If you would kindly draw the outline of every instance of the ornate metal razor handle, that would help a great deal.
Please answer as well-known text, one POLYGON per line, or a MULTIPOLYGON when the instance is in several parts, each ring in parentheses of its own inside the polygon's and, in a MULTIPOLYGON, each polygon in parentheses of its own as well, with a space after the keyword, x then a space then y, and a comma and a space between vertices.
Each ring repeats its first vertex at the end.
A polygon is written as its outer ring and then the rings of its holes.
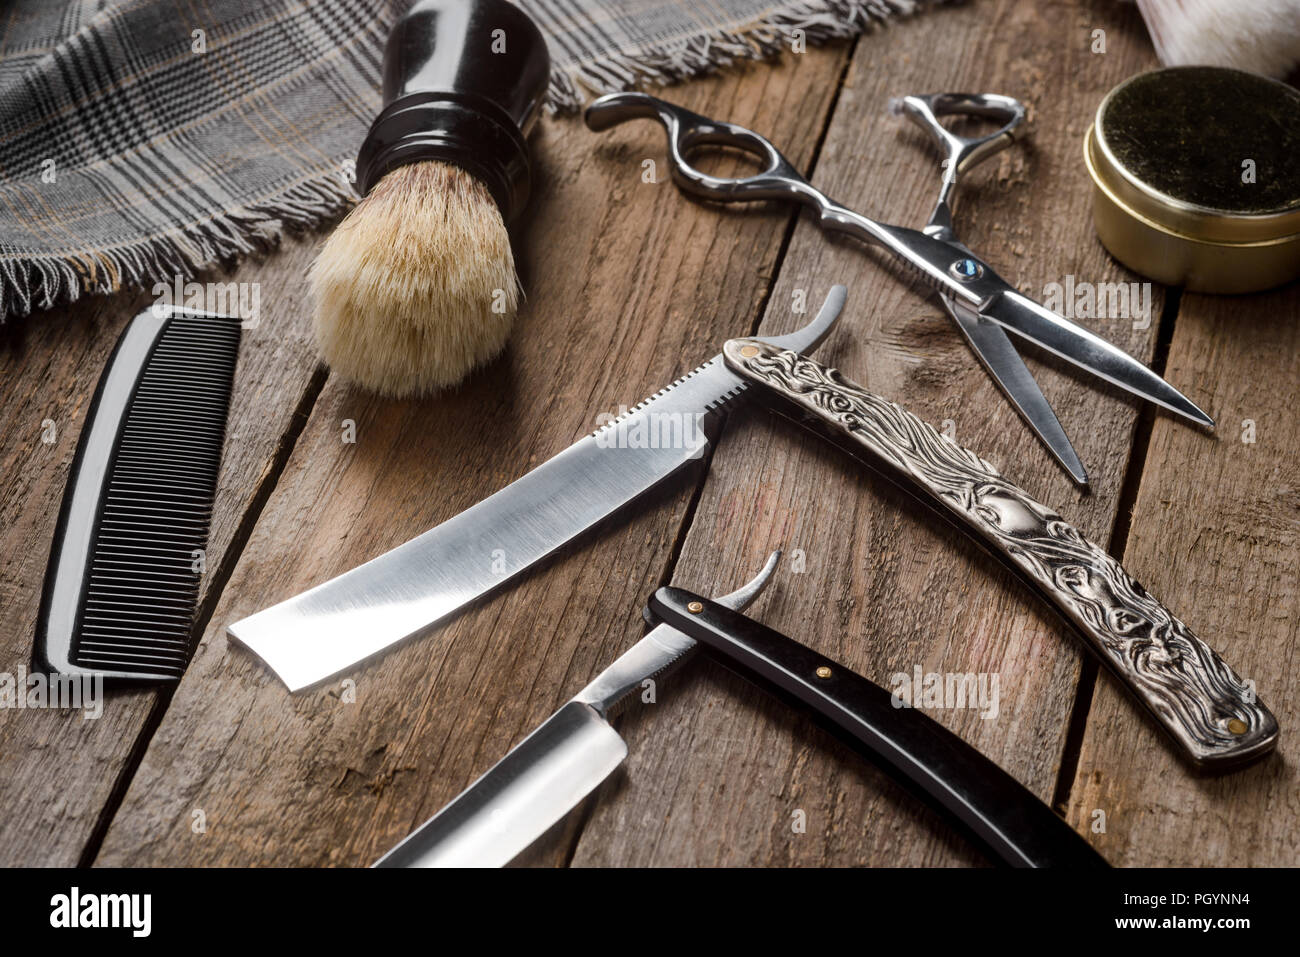
POLYGON ((779 398, 776 408, 815 430, 940 511, 1015 570, 1065 617, 1112 671, 1150 711, 1187 757, 1200 767, 1222 769, 1262 757, 1276 746, 1278 723, 1249 686, 1219 656, 1131 578, 1113 558, 974 454, 945 438, 919 418, 808 358, 752 339, 727 341, 723 351, 727 365, 748 381, 762 387, 758 396, 779 398))

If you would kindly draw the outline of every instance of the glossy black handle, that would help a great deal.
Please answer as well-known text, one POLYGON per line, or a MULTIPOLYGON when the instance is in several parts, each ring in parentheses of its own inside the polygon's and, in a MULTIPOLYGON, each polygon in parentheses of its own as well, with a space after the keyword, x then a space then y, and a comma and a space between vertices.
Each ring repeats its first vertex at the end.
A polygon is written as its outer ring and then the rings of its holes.
POLYGON ((523 9, 505 0, 420 0, 395 24, 386 47, 383 70, 383 101, 386 106, 405 96, 429 92, 462 92, 485 98, 501 108, 526 136, 537 119, 550 77, 550 62, 544 34, 523 9))
POLYGON ((419 0, 394 26, 384 50, 383 105, 359 151, 356 170, 359 193, 366 196, 388 172, 399 166, 426 161, 449 163, 467 170, 489 189, 507 222, 526 204, 530 187, 530 157, 526 140, 543 104, 550 77, 549 52, 541 30, 522 9, 504 0, 419 0))
POLYGON ((698 641, 715 658, 770 693, 811 710, 821 724, 943 814, 996 860, 1015 867, 1105 867, 1107 863, 1084 839, 1027 789, 981 753, 917 709, 895 707, 890 693, 848 669, 752 619, 680 588, 660 588, 649 601, 651 614, 698 641))

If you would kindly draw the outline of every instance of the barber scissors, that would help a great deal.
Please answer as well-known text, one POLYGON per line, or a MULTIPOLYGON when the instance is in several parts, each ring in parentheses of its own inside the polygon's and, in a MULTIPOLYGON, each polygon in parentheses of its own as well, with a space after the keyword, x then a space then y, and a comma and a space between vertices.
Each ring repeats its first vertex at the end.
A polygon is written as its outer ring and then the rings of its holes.
POLYGON ((601 97, 589 105, 584 116, 589 129, 600 131, 635 118, 656 118, 667 131, 672 180, 684 191, 699 198, 725 202, 793 201, 816 212, 819 227, 886 248, 936 290, 977 357, 1044 445, 1080 486, 1088 485, 1086 472, 1055 415, 1006 333, 1015 334, 1104 380, 1200 424, 1213 427, 1213 420, 1175 388, 1121 349, 1020 293, 955 237, 949 201, 961 174, 1009 145, 1025 116, 1024 106, 1013 98, 991 94, 940 94, 904 97, 891 103, 891 108, 930 133, 943 153, 940 196, 923 231, 885 224, 848 209, 811 185, 767 138, 741 126, 712 120, 644 93, 618 93, 601 97), (686 158, 693 151, 709 145, 739 149, 757 157, 765 168, 745 177, 717 177, 698 170, 686 158), (941 125, 941 116, 966 115, 1003 122, 1004 126, 982 137, 961 137, 941 125))

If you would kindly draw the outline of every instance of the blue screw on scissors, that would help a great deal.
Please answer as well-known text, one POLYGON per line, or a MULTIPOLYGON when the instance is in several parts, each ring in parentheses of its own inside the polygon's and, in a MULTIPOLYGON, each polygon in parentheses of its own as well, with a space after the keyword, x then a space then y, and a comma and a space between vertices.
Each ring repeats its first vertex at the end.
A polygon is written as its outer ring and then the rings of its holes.
POLYGON ((596 99, 585 112, 586 125, 596 132, 635 118, 656 118, 667 130, 673 179, 681 189, 701 198, 734 202, 789 199, 816 211, 821 228, 845 233, 883 247, 916 269, 937 292, 974 352, 1038 437, 1078 484, 1088 485, 1086 472, 1054 413, 1006 333, 1012 332, 1110 383, 1201 424, 1213 427, 1213 420, 1176 389, 1124 351, 1018 292, 957 239, 952 226, 949 198, 960 174, 1009 145, 1026 112, 1014 98, 992 94, 942 94, 903 97, 890 106, 929 132, 945 153, 940 197, 923 231, 883 224, 847 209, 812 186, 766 138, 745 128, 707 118, 643 93, 616 93, 596 99), (737 148, 753 154, 766 164, 761 173, 739 178, 714 177, 697 170, 685 158, 693 149, 711 145, 737 148), (958 136, 942 126, 938 117, 956 114, 971 115, 1005 123, 999 130, 977 139, 958 136))

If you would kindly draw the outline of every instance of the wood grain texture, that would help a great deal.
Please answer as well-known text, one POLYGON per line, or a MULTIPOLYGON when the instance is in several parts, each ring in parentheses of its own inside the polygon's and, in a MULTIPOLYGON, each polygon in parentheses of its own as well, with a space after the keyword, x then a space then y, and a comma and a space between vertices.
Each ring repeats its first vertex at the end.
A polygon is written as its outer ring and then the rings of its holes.
MULTIPOLYGON (((456 620, 355 670, 355 702, 339 680, 293 697, 250 653, 227 646, 224 625, 367 560, 466 508, 595 428, 598 414, 638 401, 716 351, 722 339, 754 327, 791 213, 783 209, 728 217, 684 202, 668 183, 643 184, 641 159, 662 157, 662 132, 646 124, 597 136, 570 119, 546 123, 536 146, 540 176, 528 225, 516 240, 528 296, 510 352, 453 394, 419 403, 382 402, 328 382, 213 617, 206 640, 154 738, 104 844, 99 864, 369 864, 494 762, 637 635, 643 597, 662 581, 699 475, 659 490, 637 515, 614 524, 456 620), (356 444, 341 442, 343 420, 355 420, 356 444), (191 830, 193 811, 204 811, 206 832, 191 830)), ((696 83, 680 92, 690 106, 776 131, 801 162, 811 157, 846 50, 840 48, 696 83)), ((563 840, 549 861, 564 860, 563 840)))
MULTIPOLYGON (((1057 791, 1082 652, 1065 627, 974 544, 822 442, 746 405, 731 415, 708 472, 680 476, 625 515, 446 624, 321 687, 292 696, 248 651, 227 644, 224 626, 389 549, 474 503, 715 352, 726 337, 800 326, 834 281, 850 285, 845 319, 816 356, 952 434, 1100 544, 1127 528, 1124 565, 1244 674, 1253 677, 1284 728, 1280 756, 1223 780, 1192 776, 1136 704, 1103 672, 1092 696, 1067 818, 1116 864, 1296 863, 1299 807, 1288 728, 1294 722, 1298 513, 1294 415, 1297 291, 1234 299, 1184 298, 1166 377, 1221 420, 1216 438, 1156 414, 1147 457, 1133 464, 1137 403, 1027 348, 1027 360, 1093 477, 1093 494, 1079 494, 1020 422, 932 297, 872 250, 828 238, 784 206, 720 207, 688 201, 668 182, 662 130, 647 121, 594 136, 573 119, 548 119, 538 130, 535 201, 514 242, 528 298, 510 350, 454 394, 413 404, 375 400, 327 380, 309 350, 305 269, 319 236, 225 278, 262 282, 263 329, 245 334, 199 618, 207 624, 194 664, 171 699, 149 691, 113 692, 102 721, 59 712, 0 711, 0 864, 75 864, 111 817, 96 864, 367 865, 449 800, 643 633, 640 605, 664 581, 721 593, 752 577, 771 548, 785 546, 787 560, 751 613, 885 685, 897 671, 987 673, 999 678, 999 714, 985 721, 975 709, 930 711, 1046 800, 1057 791), (1143 468, 1131 522, 1117 515, 1128 470, 1143 468), (1256 443, 1238 441, 1245 418, 1256 421, 1256 443), (656 162, 659 183, 642 183, 643 160, 656 162), (1090 831, 1095 809, 1107 812, 1106 833, 1090 831)), ((1099 100, 1114 83, 1155 63, 1136 10, 1109 0, 982 0, 894 23, 851 48, 837 45, 666 90, 667 99, 765 133, 836 199, 888 222, 919 226, 936 196, 938 161, 925 134, 884 111, 889 96, 947 89, 1006 92, 1030 104, 1029 135, 962 182, 955 211, 959 235, 1009 279, 1040 300, 1048 283, 1134 281, 1096 243, 1080 143, 1099 100), (1092 30, 1106 30, 1106 54, 1091 53, 1092 30)), ((615 721, 631 747, 627 765, 516 862, 522 865, 977 865, 985 862, 938 818, 816 727, 702 659, 658 683, 654 705, 633 702, 615 721)), ((96 300, 0 331, 0 672, 27 662, 43 569, 78 428, 109 348, 140 302, 96 300), (43 419, 58 423, 58 442, 40 444, 43 419)), ((1151 329, 1121 318, 1078 320, 1142 359, 1151 359, 1162 296, 1155 291, 1151 329)))
POLYGON ((1184 296, 1169 356, 1170 373, 1183 381, 1199 381, 1210 393, 1207 407, 1220 423, 1214 436, 1201 435, 1159 420, 1155 425, 1124 555, 1125 565, 1170 606, 1187 608, 1187 623, 1256 684, 1260 698, 1274 710, 1281 729, 1277 753, 1249 769, 1217 778, 1197 774, 1159 745, 1149 726, 1128 721, 1112 686, 1101 682, 1094 695, 1069 808, 1069 819, 1080 829, 1104 823, 1104 833, 1093 834, 1094 843, 1117 864, 1173 865, 1295 866, 1300 863, 1300 785, 1294 729, 1300 714, 1300 675, 1296 657, 1300 628, 1296 557, 1300 549, 1300 469, 1295 452, 1300 436, 1294 401, 1300 374, 1299 288, 1249 298, 1184 296))
MULTIPOLYGON (((0 488, 0 669, 11 674, 28 664, 45 568, 68 472, 90 400, 106 360, 127 322, 152 300, 128 295, 111 299, 97 298, 25 321, 11 319, 0 364, 0 473, 8 478, 0 488), (57 439, 52 445, 41 442, 43 420, 54 421, 57 439)), ((103 718, 85 721, 80 712, 0 710, 0 864, 76 865, 127 765, 152 709, 165 699, 166 691, 107 689, 103 718)), ((317 363, 308 340, 308 316, 301 292, 302 278, 315 242, 288 240, 275 258, 247 264, 219 281, 260 283, 259 325, 245 330, 235 377, 227 436, 207 550, 207 572, 200 593, 200 619, 229 572, 228 554, 242 547, 242 529, 279 457, 293 418, 312 386, 317 363)))
MULTIPOLYGON (((975 710, 937 710, 932 716, 985 752, 1046 801, 1053 793, 1081 659, 1076 640, 1033 597, 981 551, 890 487, 857 471, 850 460, 761 412, 738 412, 719 448, 672 581, 696 590, 721 590, 752 575, 769 549, 782 544, 802 561, 802 573, 788 567, 753 614, 884 685, 899 672, 975 672, 999 676, 1000 711, 987 721, 975 710)), ((888 47, 859 46, 812 179, 830 195, 889 223, 920 223, 933 203, 939 168, 928 141, 884 113, 888 97, 916 91, 989 90, 1026 98, 1037 121, 1029 139, 973 173, 958 200, 958 233, 1034 296, 1069 272, 1092 283, 1121 277, 1094 239, 1079 145, 1087 118, 1109 86, 1148 63, 1149 52, 1124 10, 1005 2, 942 10, 897 28, 888 47), (1106 57, 1091 59, 1085 25, 1102 17, 1125 16, 1112 29, 1106 57)), ((614 793, 601 795, 579 840, 574 864, 827 865, 943 865, 979 863, 979 856, 904 793, 817 729, 713 666, 700 662, 626 720, 631 755, 614 793), (794 831, 796 811, 803 814, 804 833, 794 831)), ((795 290, 806 289, 813 304, 835 280, 850 283, 846 318, 816 356, 936 425, 951 419, 958 441, 972 448, 1099 543, 1108 541, 1135 422, 1135 406, 1088 382, 1030 362, 1094 478, 1094 494, 1078 495, 1029 434, 974 359, 934 297, 898 278, 872 252, 828 240, 806 219, 798 225, 761 329, 778 333, 798 324, 790 312, 795 290)), ((1138 356, 1149 356, 1154 334, 1126 323, 1085 322, 1138 356)), ((1125 703, 1127 721, 1144 722, 1139 707, 1125 703)))

